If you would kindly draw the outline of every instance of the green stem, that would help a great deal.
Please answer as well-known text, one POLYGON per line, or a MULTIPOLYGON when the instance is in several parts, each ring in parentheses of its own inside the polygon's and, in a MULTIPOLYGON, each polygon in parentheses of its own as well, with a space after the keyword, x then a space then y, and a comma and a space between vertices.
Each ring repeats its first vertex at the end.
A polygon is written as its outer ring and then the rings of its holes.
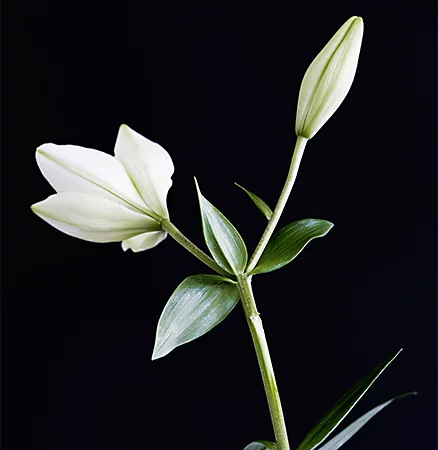
POLYGON ((234 276, 233 276, 223 269, 210 257, 200 249, 192 242, 175 226, 167 219, 163 219, 161 222, 161 228, 165 231, 171 236, 179 243, 191 253, 208 266, 215 271, 221 275, 230 278, 234 279, 234 276))
POLYGON ((249 275, 256 266, 263 252, 271 237, 280 218, 290 194, 296 178, 304 150, 307 142, 306 138, 298 135, 288 175, 284 186, 272 216, 247 266, 245 274, 249 275))
MULTIPOLYGON (((250 273, 256 266, 277 225, 293 187, 307 141, 306 137, 298 136, 288 175, 284 186, 272 216, 248 264, 244 274, 236 276, 242 303, 253 341, 257 356, 268 403, 278 450, 290 450, 284 418, 272 363, 266 338, 260 316, 257 310, 252 290, 250 273)), ((162 219, 161 224, 162 229, 169 233, 173 238, 204 263, 218 273, 229 278, 235 277, 222 269, 217 263, 188 239, 167 219, 162 219)))
POLYGON ((242 303, 253 341, 256 352, 266 394, 275 435, 276 443, 279 450, 290 450, 287 434, 286 426, 282 410, 281 403, 268 346, 261 319, 256 307, 251 285, 251 278, 244 275, 238 275, 237 280, 242 303))

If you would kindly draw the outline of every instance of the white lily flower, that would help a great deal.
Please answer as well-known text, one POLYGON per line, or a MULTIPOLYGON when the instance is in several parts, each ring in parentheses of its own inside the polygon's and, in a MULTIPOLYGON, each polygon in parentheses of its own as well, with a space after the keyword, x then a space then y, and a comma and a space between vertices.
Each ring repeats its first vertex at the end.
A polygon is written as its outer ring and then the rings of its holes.
POLYGON ((36 159, 41 172, 57 193, 30 207, 36 214, 55 228, 69 235, 92 242, 122 242, 122 247, 125 251, 129 248, 136 252, 154 247, 166 237, 167 233, 161 229, 160 221, 169 217, 166 202, 167 194, 172 184, 171 177, 174 171, 173 163, 168 153, 159 145, 149 140, 125 125, 121 125, 115 147, 115 157, 97 150, 71 145, 44 144, 36 150, 36 159))

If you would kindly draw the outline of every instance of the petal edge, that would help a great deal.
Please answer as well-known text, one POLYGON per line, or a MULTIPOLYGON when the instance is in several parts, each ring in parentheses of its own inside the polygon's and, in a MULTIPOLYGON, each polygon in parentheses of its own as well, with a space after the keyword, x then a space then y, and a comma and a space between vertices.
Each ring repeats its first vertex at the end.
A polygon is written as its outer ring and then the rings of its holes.
POLYGON ((160 217, 165 218, 169 218, 166 202, 168 192, 172 184, 171 177, 174 171, 173 163, 170 156, 165 149, 158 144, 144 137, 126 125, 122 125, 119 130, 115 147, 115 158, 122 163, 129 176, 137 189, 145 204, 160 217))
POLYGON ((101 243, 122 241, 143 233, 147 230, 154 231, 159 230, 159 223, 150 217, 136 212, 108 199, 88 194, 76 193, 61 193, 52 195, 45 200, 30 206, 33 212, 55 228, 71 236, 88 241, 101 243))
POLYGON ((156 246, 161 242, 167 237, 167 233, 161 230, 159 231, 155 231, 143 233, 122 241, 122 249, 126 252, 129 248, 135 253, 146 250, 150 249, 156 246))
POLYGON ((101 196, 116 202, 136 211, 148 212, 142 199, 136 190, 123 165, 114 157, 98 150, 72 145, 60 145, 49 143, 38 147, 36 154, 36 160, 42 174, 51 185, 58 193, 69 192, 75 192, 101 196))

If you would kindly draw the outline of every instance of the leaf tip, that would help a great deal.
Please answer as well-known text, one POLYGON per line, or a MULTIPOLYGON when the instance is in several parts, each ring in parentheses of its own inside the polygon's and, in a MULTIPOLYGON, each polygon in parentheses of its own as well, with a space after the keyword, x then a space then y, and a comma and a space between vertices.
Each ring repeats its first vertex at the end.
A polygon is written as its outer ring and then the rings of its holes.
POLYGON ((152 354, 151 361, 154 361, 163 357, 167 355, 172 349, 165 345, 165 341, 161 340, 159 336, 157 331, 157 335, 155 340, 154 347, 152 354))
POLYGON ((202 196, 198 182, 196 177, 194 177, 194 179, 196 190, 199 198, 200 200, 202 196))
POLYGON ((392 400, 396 400, 411 396, 415 396, 419 394, 418 393, 417 391, 412 391, 400 395, 392 399, 392 400))
POLYGON ((326 230, 325 230, 324 234, 321 235, 324 236, 328 234, 332 229, 334 227, 334 223, 326 220, 324 220, 326 226, 326 230))
POLYGON ((401 348, 392 356, 384 363, 383 364, 385 368, 389 366, 400 354, 403 350, 403 348, 401 348))
POLYGON ((165 356, 167 353, 162 351, 162 347, 158 347, 156 344, 155 346, 152 354, 151 361, 154 361, 159 359, 165 356))

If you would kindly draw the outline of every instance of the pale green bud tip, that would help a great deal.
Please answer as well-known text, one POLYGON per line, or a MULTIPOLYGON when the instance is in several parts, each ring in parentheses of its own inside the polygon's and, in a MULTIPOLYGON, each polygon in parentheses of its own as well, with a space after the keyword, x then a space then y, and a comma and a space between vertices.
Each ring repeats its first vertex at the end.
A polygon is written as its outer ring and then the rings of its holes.
POLYGON ((298 102, 296 122, 296 133, 310 140, 338 108, 346 96, 352 84, 357 67, 364 29, 362 17, 353 16, 342 26, 313 61, 306 72, 301 85, 298 102))

